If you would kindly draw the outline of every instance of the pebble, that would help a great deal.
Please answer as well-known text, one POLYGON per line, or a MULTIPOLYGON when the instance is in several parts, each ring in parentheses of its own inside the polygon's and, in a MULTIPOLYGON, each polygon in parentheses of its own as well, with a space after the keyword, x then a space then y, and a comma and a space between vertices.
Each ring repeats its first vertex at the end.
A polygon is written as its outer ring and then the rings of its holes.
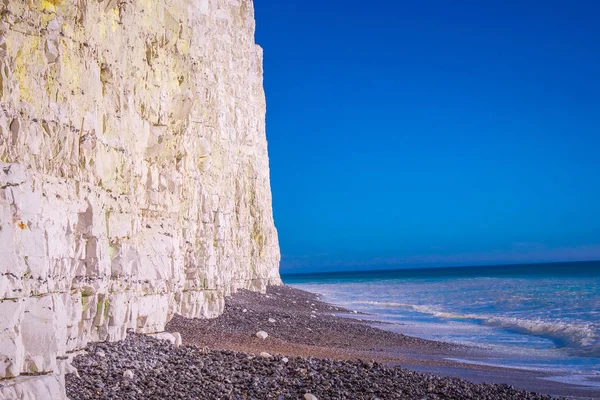
POLYGON ((268 321, 270 323, 274 323, 277 321, 275 319, 271 318, 269 318, 268 321))
POLYGON ((106 355, 104 351, 100 350, 97 350, 95 354, 99 357, 104 358, 106 357, 106 355))
POLYGON ((244 308, 242 311, 244 313, 248 312, 246 311, 248 310, 244 308))
POLYGON ((309 393, 305 393, 307 394, 304 394, 304 399, 307 400, 318 400, 318 398, 314 395, 309 393))
MULTIPOLYGON (((184 400, 211 399, 303 399, 304 394, 311 394, 321 399, 430 399, 542 400, 550 397, 519 390, 505 385, 475 384, 460 379, 440 377, 372 362, 333 360, 275 355, 265 359, 258 353, 276 351, 270 347, 272 340, 328 347, 332 341, 343 339, 343 344, 368 338, 366 345, 373 346, 370 341, 381 340, 381 346, 400 341, 408 344, 420 340, 374 329, 354 320, 345 323, 343 318, 333 318, 319 312, 319 318, 310 318, 306 307, 290 305, 292 299, 300 305, 307 299, 314 301, 312 295, 287 287, 268 288, 269 294, 282 293, 281 302, 272 302, 258 293, 242 291, 226 300, 225 313, 216 319, 189 320, 177 315, 171 322, 168 331, 181 332, 187 343, 195 343, 199 346, 184 345, 177 348, 168 342, 130 333, 124 341, 109 343, 89 343, 86 354, 75 357, 72 365, 80 372, 66 375, 67 396, 71 399, 99 400, 172 399, 184 400), (253 345, 255 355, 231 350, 221 350, 223 338, 231 334, 245 336, 242 341, 253 345), (264 328, 269 329, 270 342, 257 340, 251 333, 264 328), (133 371, 133 379, 124 379, 123 374, 126 369, 133 371), (249 306, 253 307, 246 316, 239 312, 249 306), (277 319, 277 323, 262 325, 270 318, 277 319), (98 356, 99 352, 105 353, 105 359, 98 356)), ((319 310, 327 310, 326 305, 319 304, 319 310)), ((436 342, 428 342, 426 346, 437 346, 436 342)))
POLYGON ((260 357, 266 358, 270 358, 272 357, 271 354, 270 354, 266 352, 262 352, 258 355, 260 355, 260 357))
POLYGON ((264 340, 268 337, 268 333, 264 331, 260 330, 262 331, 258 331, 255 335, 260 339, 264 340))
POLYGON ((185 345, 177 347, 166 341, 130 333, 124 341, 110 343, 104 342, 88 344, 87 353, 74 357, 73 366, 79 371, 79 375, 72 373, 66 375, 67 398, 76 399, 132 400, 137 399, 241 399, 246 398, 317 399, 317 396, 335 399, 462 399, 510 400, 550 400, 551 397, 523 391, 507 385, 487 384, 476 384, 457 378, 446 378, 376 363, 353 360, 346 361, 296 357, 274 357, 264 351, 257 358, 245 353, 227 350, 204 350, 200 347, 185 345), (100 350, 107 355, 103 362, 98 362, 96 355, 100 350))

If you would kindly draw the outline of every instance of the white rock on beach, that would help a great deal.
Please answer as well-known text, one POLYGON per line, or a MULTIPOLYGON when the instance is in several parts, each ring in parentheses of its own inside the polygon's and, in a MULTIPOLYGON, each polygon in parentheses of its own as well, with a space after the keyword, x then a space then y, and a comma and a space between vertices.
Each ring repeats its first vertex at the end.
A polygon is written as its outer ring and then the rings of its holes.
POLYGON ((128 369, 124 371, 123 376, 125 379, 129 379, 129 380, 133 379, 134 375, 133 371, 128 369))
POLYGON ((182 343, 181 335, 177 332, 169 333, 171 332, 161 332, 159 333, 151 334, 147 335, 160 340, 164 340, 168 341, 176 347, 179 347, 182 343))
POLYGON ((96 353, 96 355, 102 358, 105 358, 106 356, 105 352, 101 350, 97 350, 96 353))
POLYGON ((258 331, 255 335, 260 339, 261 339, 265 340, 268 336, 267 332, 260 330, 262 331, 258 331))
POLYGON ((258 355, 261 357, 266 358, 270 358, 272 357, 271 354, 270 354, 266 352, 262 352, 258 355))
POLYGON ((312 394, 308 393, 307 393, 304 395, 304 399, 307 400, 318 400, 318 398, 312 394))
POLYGON ((275 319, 271 318, 269 318, 268 321, 270 323, 274 323, 277 321, 275 319))
POLYGON ((182 345, 182 338, 180 333, 178 332, 172 332, 171 334, 173 335, 175 339, 175 344, 174 342, 175 347, 178 347, 182 345))
POLYGON ((288 361, 289 361, 287 357, 284 357, 280 360, 284 363, 288 363, 288 361))

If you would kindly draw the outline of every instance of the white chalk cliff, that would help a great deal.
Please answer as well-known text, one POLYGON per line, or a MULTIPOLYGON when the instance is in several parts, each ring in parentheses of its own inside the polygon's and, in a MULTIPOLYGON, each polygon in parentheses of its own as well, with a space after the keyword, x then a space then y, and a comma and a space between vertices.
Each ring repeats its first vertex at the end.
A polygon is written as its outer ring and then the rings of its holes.
POLYGON ((265 100, 262 82, 262 50, 254 42, 253 2, 249 0, 0 0, 0 379, 0 398, 64 398, 63 372, 70 367, 64 360, 90 341, 121 340, 129 329, 147 333, 160 332, 176 312, 188 317, 214 317, 222 311, 225 296, 239 288, 264 290, 267 284, 280 284, 278 237, 273 222, 265 125, 265 100))

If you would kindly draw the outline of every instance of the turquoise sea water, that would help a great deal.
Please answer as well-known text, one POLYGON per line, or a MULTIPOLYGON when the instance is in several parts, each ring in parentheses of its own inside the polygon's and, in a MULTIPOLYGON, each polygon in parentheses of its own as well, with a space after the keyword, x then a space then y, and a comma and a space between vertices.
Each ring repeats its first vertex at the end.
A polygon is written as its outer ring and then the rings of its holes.
POLYGON ((395 323, 387 327, 406 334, 431 339, 474 345, 491 349, 494 356, 474 362, 549 371, 557 374, 557 380, 600 387, 600 262, 580 263, 536 264, 523 265, 418 269, 290 275, 283 275, 284 282, 298 288, 322 294, 325 300, 348 308, 372 314, 372 319, 395 323))

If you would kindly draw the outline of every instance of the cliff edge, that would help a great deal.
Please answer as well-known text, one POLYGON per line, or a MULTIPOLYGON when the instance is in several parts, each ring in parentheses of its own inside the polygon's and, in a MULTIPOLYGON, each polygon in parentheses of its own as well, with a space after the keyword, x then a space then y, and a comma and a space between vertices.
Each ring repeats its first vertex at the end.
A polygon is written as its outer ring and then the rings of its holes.
POLYGON ((14 378, 0 381, 0 398, 45 398, 64 394, 64 377, 68 357, 90 341, 121 340, 129 328, 142 333, 160 332, 175 312, 188 317, 214 317, 222 311, 225 296, 240 288, 264 290, 268 284, 280 284, 278 238, 273 222, 265 125, 265 100, 262 82, 262 49, 254 43, 253 1, 248 0, 2 0, 0 10, 0 378, 14 378))

